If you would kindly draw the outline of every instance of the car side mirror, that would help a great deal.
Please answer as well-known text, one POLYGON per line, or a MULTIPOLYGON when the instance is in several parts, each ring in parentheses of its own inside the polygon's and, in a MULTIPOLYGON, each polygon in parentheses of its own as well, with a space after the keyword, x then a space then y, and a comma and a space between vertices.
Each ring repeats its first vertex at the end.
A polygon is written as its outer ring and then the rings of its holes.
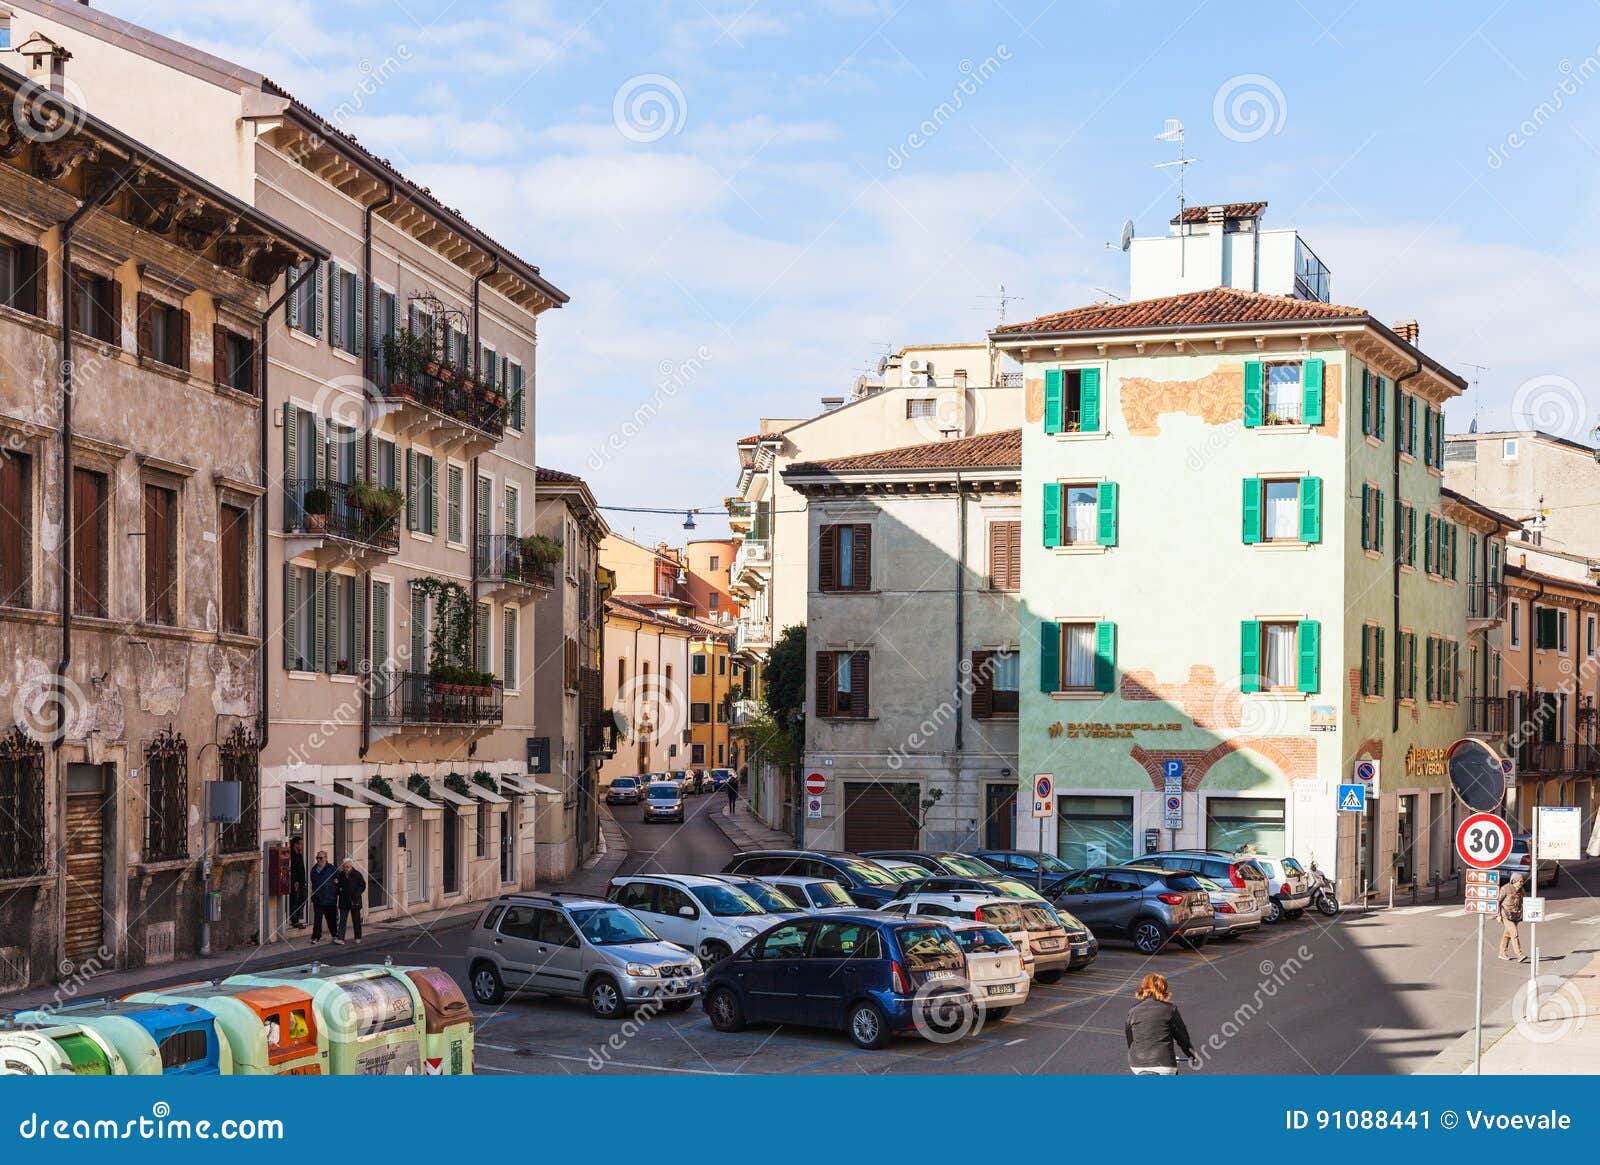
POLYGON ((687 918, 692 918, 696 917, 696 912, 692 906, 685 905, 679 908, 678 914, 682 917, 687 918))

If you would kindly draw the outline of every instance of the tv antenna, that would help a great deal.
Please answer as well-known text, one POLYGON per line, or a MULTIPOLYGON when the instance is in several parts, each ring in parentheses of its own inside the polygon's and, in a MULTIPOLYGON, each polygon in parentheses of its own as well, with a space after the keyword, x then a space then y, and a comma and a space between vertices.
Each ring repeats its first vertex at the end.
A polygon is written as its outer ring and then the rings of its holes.
POLYGON ((1481 394, 1478 390, 1480 376, 1485 372, 1489 371, 1491 367, 1464 361, 1461 366, 1473 370, 1473 374, 1470 380, 1470 386, 1472 393, 1473 415, 1468 432, 1477 433, 1478 425, 1481 408, 1481 394))
POLYGON ((1010 302, 1023 302, 1024 296, 1008 294, 1003 283, 999 288, 999 295, 982 295, 977 298, 999 303, 999 326, 1003 326, 1006 321, 1007 307, 1010 302))
POLYGON ((1187 167, 1200 159, 1187 156, 1185 142, 1185 127, 1179 119, 1169 118, 1164 121, 1163 131, 1155 136, 1157 142, 1177 143, 1178 149, 1178 157, 1172 161, 1156 163, 1155 168, 1161 169, 1178 168, 1178 201, 1180 222, 1185 206, 1185 174, 1187 167))

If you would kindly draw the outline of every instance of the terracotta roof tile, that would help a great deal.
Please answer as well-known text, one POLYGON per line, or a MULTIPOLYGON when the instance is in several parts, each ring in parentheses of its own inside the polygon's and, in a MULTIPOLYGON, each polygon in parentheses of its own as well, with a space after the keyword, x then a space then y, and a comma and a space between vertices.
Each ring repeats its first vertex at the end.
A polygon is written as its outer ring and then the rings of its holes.
POLYGON ((940 441, 807 463, 797 463, 788 470, 794 474, 851 470, 899 470, 973 468, 1019 468, 1021 464, 1021 431, 1016 429, 953 440, 940 441))
POLYGON ((779 441, 783 439, 783 435, 776 433, 762 433, 741 438, 736 445, 751 445, 769 441, 779 441))
POLYGON ((542 466, 536 466, 536 481, 540 482, 563 483, 580 483, 584 480, 579 475, 542 466))
MULTIPOLYGON (((1217 209, 1221 210, 1225 219, 1236 220, 1261 217, 1268 204, 1264 201, 1225 204, 1217 204, 1217 209)), ((1185 207, 1180 215, 1174 217, 1169 221, 1174 224, 1181 222, 1192 223, 1208 221, 1213 206, 1203 205, 1185 207)))
POLYGON ((1364 309, 1263 293, 1221 287, 1132 302, 1085 306, 994 329, 996 335, 1017 335, 1102 330, 1126 330, 1264 322, 1313 321, 1366 318, 1368 314, 1364 309))

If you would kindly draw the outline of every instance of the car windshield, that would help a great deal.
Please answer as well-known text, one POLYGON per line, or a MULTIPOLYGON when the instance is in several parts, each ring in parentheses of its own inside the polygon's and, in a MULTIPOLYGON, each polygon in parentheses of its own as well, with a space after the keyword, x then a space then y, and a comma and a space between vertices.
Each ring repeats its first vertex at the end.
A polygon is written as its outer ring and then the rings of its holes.
POLYGON ((853 905, 853 901, 839 883, 829 880, 810 883, 805 889, 812 904, 818 906, 853 905))
POLYGON ((885 867, 896 883, 903 883, 915 880, 924 876, 924 871, 916 867, 908 865, 906 866, 891 866, 885 867))
POLYGON ((1225 893, 1229 892, 1226 888, 1210 878, 1202 875, 1194 875, 1195 881, 1204 889, 1212 893, 1225 893))
POLYGON ((1060 924, 1046 906, 1028 903, 1021 907, 1023 917, 1030 932, 1060 929, 1060 924))
POLYGON ((941 858, 941 864, 950 872, 970 877, 981 878, 992 877, 999 872, 987 863, 975 857, 964 855, 954 855, 941 858))
POLYGON ((634 778, 628 777, 621 777, 613 780, 613 785, 618 788, 626 788, 630 789, 636 787, 636 782, 634 778))
POLYGON ((1204 889, 1198 876, 1186 872, 1182 873, 1175 873, 1169 872, 1163 877, 1168 887, 1175 890, 1187 891, 1204 889))
POLYGON ((795 912, 799 907, 785 894, 761 883, 752 881, 738 884, 738 889, 751 898, 768 912, 795 912))
POLYGON ((588 941, 597 946, 618 945, 659 941, 658 936, 630 911, 617 907, 573 908, 569 915, 588 941))
POLYGON ((673 801, 679 798, 679 792, 675 786, 668 784, 656 784, 651 786, 647 793, 651 800, 673 801))
POLYGON ((720 917, 734 917, 766 913, 763 907, 741 890, 726 885, 692 886, 692 892, 712 915, 720 917))
POLYGON ((1039 863, 1048 873, 1065 874, 1070 872, 1073 868, 1055 856, 1042 853, 1036 856, 1039 863))
POLYGON ((991 927, 973 927, 954 932, 959 945, 966 954, 998 953, 1014 949, 1013 944, 1000 932, 991 927))
POLYGON ((976 915, 978 920, 992 923, 999 929, 1007 933, 1024 928, 1022 910, 1020 906, 1007 903, 991 903, 977 908, 976 915))
POLYGON ((1010 896, 1033 900, 1043 901, 1045 899, 1033 887, 1018 879, 1010 878, 991 879, 990 884, 1010 896))
POLYGON ((1056 906, 1056 913, 1065 928, 1069 930, 1088 931, 1086 925, 1074 915, 1056 906))
POLYGON ((921 972, 964 968, 964 956, 954 937, 946 927, 932 925, 912 925, 897 928, 897 936, 909 970, 921 972))
POLYGON ((866 884, 887 887, 897 885, 897 881, 889 871, 879 865, 862 861, 839 860, 834 864, 866 884))

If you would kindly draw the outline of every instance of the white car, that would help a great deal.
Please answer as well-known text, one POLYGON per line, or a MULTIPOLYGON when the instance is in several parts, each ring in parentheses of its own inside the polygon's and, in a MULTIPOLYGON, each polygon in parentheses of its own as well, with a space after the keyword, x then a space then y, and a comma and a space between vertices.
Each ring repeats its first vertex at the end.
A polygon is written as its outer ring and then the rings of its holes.
POLYGON ((763 879, 793 902, 805 913, 834 910, 851 910, 860 909, 841 884, 832 879, 782 875, 769 875, 763 879))
POLYGON ((1031 979, 1020 952, 1011 939, 987 922, 952 918, 945 921, 966 957, 968 979, 973 996, 984 1006, 987 1019, 997 1021, 1027 1000, 1031 979))
POLYGON ((750 875, 722 874, 704 875, 729 885, 743 892, 754 900, 770 914, 786 921, 804 917, 808 911, 792 900, 789 896, 767 881, 750 875))
POLYGON ((641 875, 614 878, 608 885, 607 897, 640 917, 662 939, 694 952, 708 965, 727 957, 765 930, 785 920, 785 916, 770 913, 749 896, 719 878, 699 875, 641 875))
POLYGON ((988 924, 1006 936, 1021 954, 1024 966, 1031 976, 1035 969, 1035 954, 1031 946, 1022 907, 1024 903, 1016 898, 968 892, 915 893, 893 900, 881 909, 887 912, 936 918, 942 921, 965 919, 988 924))

